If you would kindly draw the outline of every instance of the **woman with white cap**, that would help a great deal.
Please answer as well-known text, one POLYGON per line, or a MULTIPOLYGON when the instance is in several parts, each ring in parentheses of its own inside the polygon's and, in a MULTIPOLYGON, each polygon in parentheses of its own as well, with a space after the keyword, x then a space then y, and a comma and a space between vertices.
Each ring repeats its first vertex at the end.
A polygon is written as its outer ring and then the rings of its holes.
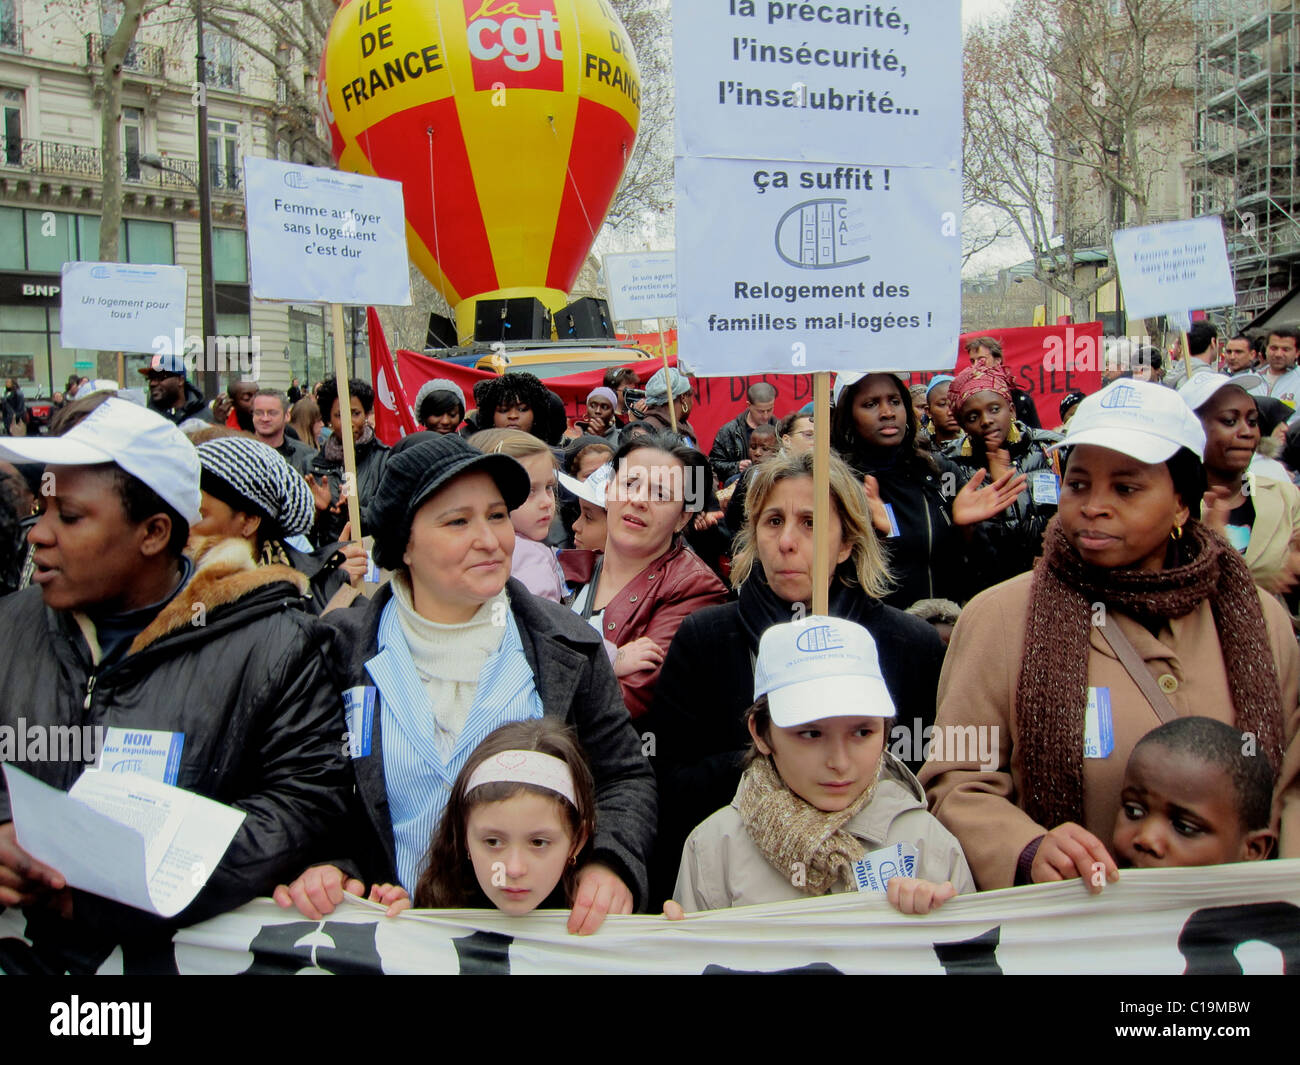
POLYGON ((464 421, 466 413, 465 397, 461 388, 449 379, 436 378, 422 384, 417 394, 415 406, 416 420, 421 428, 445 435, 456 432, 464 421))
POLYGON ((956 625, 940 681, 936 728, 982 729, 999 753, 997 769, 984 769, 972 758, 931 759, 920 772, 936 816, 958 837, 981 890, 1080 877, 1093 892, 1119 876, 1112 843, 1125 764, 1143 735, 1175 716, 1204 715, 1232 724, 1279 775, 1273 810, 1282 857, 1300 856, 1300 748, 1295 745, 1300 654, 1284 607, 1257 589, 1241 556, 1197 519, 1205 491, 1203 427, 1177 393, 1156 384, 1120 379, 1081 402, 1061 448, 1067 449, 1058 515, 1048 528, 1039 566, 974 598, 956 625))
POLYGON ((1256 583, 1267 591, 1283 595, 1292 591, 1300 577, 1296 564, 1300 559, 1292 545, 1300 534, 1300 491, 1289 481, 1276 479, 1250 469, 1261 442, 1261 418, 1255 397, 1248 392, 1249 383, 1245 378, 1234 380, 1222 374, 1204 372, 1194 375, 1178 393, 1199 419, 1207 437, 1203 456, 1207 482, 1217 498, 1204 508, 1203 520, 1228 540, 1242 555, 1256 583))

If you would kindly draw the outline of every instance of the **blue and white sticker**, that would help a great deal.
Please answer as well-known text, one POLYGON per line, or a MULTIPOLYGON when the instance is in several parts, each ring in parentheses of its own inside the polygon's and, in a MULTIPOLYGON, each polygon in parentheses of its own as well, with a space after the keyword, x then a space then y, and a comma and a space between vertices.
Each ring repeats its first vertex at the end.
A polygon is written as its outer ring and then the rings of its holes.
POLYGON ((182 732, 133 728, 107 727, 104 732, 104 739, 99 760, 96 768, 113 773, 134 773, 173 786, 177 784, 185 736, 182 732))
POLYGON ((861 860, 854 863, 854 876, 857 889, 861 892, 886 892, 888 881, 896 877, 914 878, 917 864, 917 850, 912 844, 904 842, 890 845, 869 853, 861 860))
POLYGON ((899 537, 900 533, 899 527, 897 523, 893 506, 888 503, 884 503, 883 506, 889 521, 890 529, 889 538, 899 537))
POLYGON ((1059 478, 1050 470, 1033 471, 1029 476, 1032 502, 1039 505, 1057 505, 1059 501, 1059 478))
POLYGON ((1110 756, 1114 748, 1114 738, 1111 705, 1108 687, 1089 687, 1085 717, 1084 758, 1103 759, 1110 756))
POLYGON ((354 759, 370 755, 376 693, 375 686, 358 686, 344 690, 345 717, 347 730, 346 739, 346 747, 349 757, 354 759))
POLYGON ((382 572, 379 566, 375 563, 373 554, 367 550, 367 567, 363 582, 377 584, 382 581, 382 572))

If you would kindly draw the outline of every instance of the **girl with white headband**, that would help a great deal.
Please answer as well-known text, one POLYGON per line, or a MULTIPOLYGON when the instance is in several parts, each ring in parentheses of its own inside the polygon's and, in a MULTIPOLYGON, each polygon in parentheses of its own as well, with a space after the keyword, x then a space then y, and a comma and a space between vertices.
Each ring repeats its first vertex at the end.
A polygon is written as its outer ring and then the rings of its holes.
MULTIPOLYGON (((579 857, 595 829, 595 798, 591 772, 571 730, 549 717, 503 725, 487 735, 468 759, 457 778, 421 869, 413 903, 420 908, 486 908, 492 906, 511 915, 523 915, 539 908, 566 909, 572 905, 579 857)), ((390 904, 390 915, 412 904, 402 888, 383 884, 371 897, 390 904)))

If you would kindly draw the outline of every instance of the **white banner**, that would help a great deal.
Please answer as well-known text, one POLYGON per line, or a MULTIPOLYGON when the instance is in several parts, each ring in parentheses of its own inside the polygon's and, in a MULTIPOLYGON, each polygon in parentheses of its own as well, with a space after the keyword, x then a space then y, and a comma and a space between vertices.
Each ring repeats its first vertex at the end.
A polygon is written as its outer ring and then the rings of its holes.
POLYGON ((703 374, 806 373, 813 370, 881 370, 940 365, 956 347, 960 328, 960 175, 959 171, 773 163, 747 160, 679 159, 677 163, 679 350, 703 374))
POLYGON ((124 264, 108 262, 67 262, 62 267, 60 341, 63 347, 151 354, 171 345, 174 334, 184 334, 187 280, 185 268, 177 266, 124 264))
MULTIPOLYGON (((849 894, 693 915, 681 923, 650 916, 611 917, 594 937, 574 937, 565 931, 566 914, 555 911, 514 918, 495 911, 411 911, 389 920, 372 904, 350 900, 323 921, 313 921, 264 899, 175 935, 173 947, 176 972, 211 973, 664 974, 823 972, 886 974, 1206 974, 1300 972, 1300 860, 1170 870, 1127 870, 1099 896, 1089 895, 1079 880, 956 897, 930 916, 901 916, 880 895, 849 894)), ((0 972, 36 969, 21 912, 0 912, 0 972)), ((123 955, 117 950, 99 972, 123 973, 123 955)))
POLYGON ((1130 319, 1161 316, 1165 314, 1233 305, 1236 298, 1221 217, 1205 216, 1189 220, 1124 229, 1113 233, 1113 247, 1127 314, 1130 319))
POLYGON ((851 146, 871 160, 901 166, 960 167, 961 152, 961 25, 959 0, 901 0, 892 4, 781 2, 774 0, 693 0, 673 5, 677 155, 733 158, 777 158, 814 161, 842 157, 824 150, 851 146))
POLYGON ((960 334, 961 106, 961 30, 959 0, 909 0, 889 6, 737 0, 704 0, 674 7, 677 151, 676 204, 679 352, 702 375, 922 369, 946 362, 960 334))
POLYGON ((602 258, 611 310, 615 319, 621 321, 672 318, 677 314, 676 256, 674 251, 608 254, 602 258))
POLYGON ((402 187, 400 182, 250 156, 245 157, 245 180, 252 295, 260 299, 364 305, 411 305, 402 187))

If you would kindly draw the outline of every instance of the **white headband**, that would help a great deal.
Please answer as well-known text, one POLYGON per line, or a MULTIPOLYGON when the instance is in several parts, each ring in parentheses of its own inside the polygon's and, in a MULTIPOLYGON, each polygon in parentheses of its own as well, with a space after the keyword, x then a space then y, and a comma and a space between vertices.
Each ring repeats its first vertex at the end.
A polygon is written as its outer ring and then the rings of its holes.
POLYGON ((537 786, 557 793, 566 798, 576 810, 577 805, 572 775, 568 765, 560 759, 537 751, 521 750, 508 750, 495 755, 478 766, 472 774, 466 787, 466 795, 481 785, 497 782, 522 783, 537 786))

